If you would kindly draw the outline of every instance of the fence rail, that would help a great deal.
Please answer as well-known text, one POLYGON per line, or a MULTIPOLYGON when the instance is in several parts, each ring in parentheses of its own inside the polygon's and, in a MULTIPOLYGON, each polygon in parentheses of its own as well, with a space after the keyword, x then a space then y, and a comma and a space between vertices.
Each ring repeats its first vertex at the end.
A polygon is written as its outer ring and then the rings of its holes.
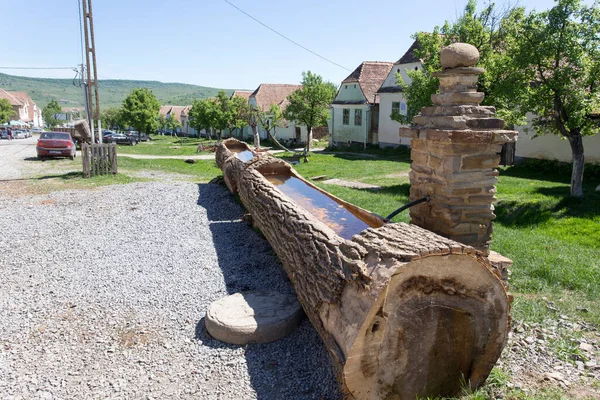
POLYGON ((116 144, 92 144, 82 143, 82 150, 83 176, 87 178, 97 175, 105 175, 110 173, 117 174, 117 161, 116 144))

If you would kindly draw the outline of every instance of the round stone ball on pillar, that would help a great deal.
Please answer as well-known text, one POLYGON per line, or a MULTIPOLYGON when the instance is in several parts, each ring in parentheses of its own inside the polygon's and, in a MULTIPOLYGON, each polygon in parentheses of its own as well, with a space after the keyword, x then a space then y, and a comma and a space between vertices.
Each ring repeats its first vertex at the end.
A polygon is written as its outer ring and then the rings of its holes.
POLYGON ((476 65, 479 60, 479 51, 475 46, 465 43, 454 43, 441 49, 440 54, 440 61, 443 70, 464 67, 471 67, 476 65))

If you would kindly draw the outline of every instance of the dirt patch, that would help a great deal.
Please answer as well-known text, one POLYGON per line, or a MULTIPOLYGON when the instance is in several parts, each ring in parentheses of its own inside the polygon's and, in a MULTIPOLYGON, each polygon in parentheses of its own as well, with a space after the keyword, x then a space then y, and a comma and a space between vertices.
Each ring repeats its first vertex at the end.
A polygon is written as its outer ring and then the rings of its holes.
POLYGON ((409 171, 404 171, 406 172, 401 172, 390 174, 383 176, 386 178, 408 178, 409 176, 409 171))

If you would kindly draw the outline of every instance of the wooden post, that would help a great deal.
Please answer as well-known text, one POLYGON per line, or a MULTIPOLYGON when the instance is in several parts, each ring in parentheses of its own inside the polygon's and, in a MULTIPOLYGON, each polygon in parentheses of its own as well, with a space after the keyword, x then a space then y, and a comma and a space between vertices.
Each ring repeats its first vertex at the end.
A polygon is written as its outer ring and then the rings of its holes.
POLYGON ((252 149, 233 138, 219 144, 216 156, 217 164, 223 171, 227 186, 238 195, 252 217, 253 224, 263 233, 280 259, 306 313, 330 353, 340 386, 347 399, 414 399, 418 397, 453 396, 462 390, 465 383, 474 388, 482 385, 500 355, 507 336, 509 323, 509 301, 503 284, 482 255, 471 247, 443 237, 414 225, 385 223, 382 218, 337 198, 305 181, 288 163, 270 156, 256 153, 251 160, 244 162, 239 154, 252 149), (329 221, 325 210, 316 208, 313 215, 306 206, 325 195, 364 223, 365 229, 346 239, 338 234, 335 221, 329 221), (296 191, 302 184, 308 193, 306 204, 300 205, 274 183, 293 179, 296 191))

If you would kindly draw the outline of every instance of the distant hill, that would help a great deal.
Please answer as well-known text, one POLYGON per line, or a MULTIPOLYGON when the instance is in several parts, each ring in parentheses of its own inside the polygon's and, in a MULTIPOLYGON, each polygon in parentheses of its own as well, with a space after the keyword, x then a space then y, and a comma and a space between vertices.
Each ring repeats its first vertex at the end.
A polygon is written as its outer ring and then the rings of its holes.
MULTIPOLYGON (((222 89, 179 83, 164 83, 156 81, 114 80, 99 80, 98 83, 101 109, 112 107, 119 107, 133 88, 150 88, 161 104, 178 105, 189 105, 197 98, 204 98, 216 96, 219 90, 224 90, 230 96, 234 91, 229 89, 222 89)), ((0 87, 8 91, 26 91, 39 107, 43 108, 53 99, 57 99, 62 107, 83 107, 83 89, 73 85, 72 79, 33 78, 16 76, 0 73, 0 87)))

